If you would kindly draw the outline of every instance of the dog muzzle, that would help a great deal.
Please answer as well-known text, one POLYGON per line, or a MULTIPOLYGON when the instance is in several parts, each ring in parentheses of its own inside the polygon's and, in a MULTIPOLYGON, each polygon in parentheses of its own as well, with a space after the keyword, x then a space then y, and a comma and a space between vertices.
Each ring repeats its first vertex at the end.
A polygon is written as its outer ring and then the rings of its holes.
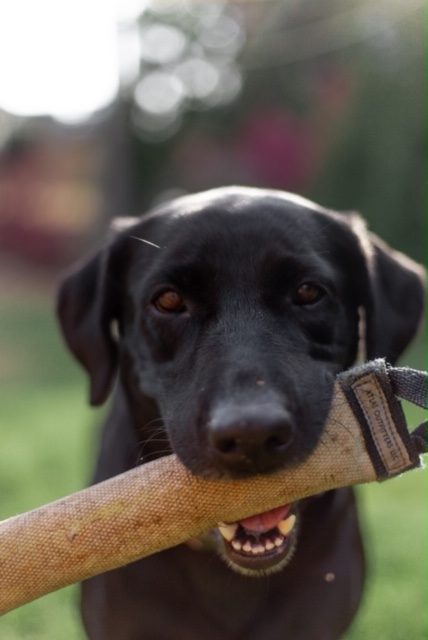
MULTIPOLYGON (((252 532, 258 527, 269 528, 260 515, 268 514, 283 527, 286 537, 293 524, 292 515, 283 506, 324 491, 351 485, 384 480, 421 466, 421 455, 427 451, 427 426, 426 421, 410 434, 399 399, 400 397, 427 409, 427 373, 405 368, 390 368, 381 360, 376 360, 343 372, 337 377, 330 412, 317 447, 302 464, 275 474, 234 481, 211 481, 192 475, 174 455, 159 459, 33 511, 0 522, 0 614, 62 587, 124 565, 186 541, 221 524, 242 522, 252 532)), ((268 544, 280 544, 273 539, 268 544)))

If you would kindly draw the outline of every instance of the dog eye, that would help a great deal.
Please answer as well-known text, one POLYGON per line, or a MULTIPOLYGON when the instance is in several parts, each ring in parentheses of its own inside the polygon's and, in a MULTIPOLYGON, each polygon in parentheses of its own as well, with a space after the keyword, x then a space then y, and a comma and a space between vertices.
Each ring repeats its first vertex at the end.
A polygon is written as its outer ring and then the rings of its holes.
POLYGON ((310 282, 302 284, 295 292, 294 297, 294 302, 299 305, 310 305, 315 303, 321 299, 324 296, 325 292, 321 287, 313 283, 310 282))
POLYGON ((175 291, 171 290, 167 290, 158 296, 153 302, 154 305, 157 310, 162 313, 177 313, 183 311, 185 307, 184 302, 184 298, 179 294, 175 291))

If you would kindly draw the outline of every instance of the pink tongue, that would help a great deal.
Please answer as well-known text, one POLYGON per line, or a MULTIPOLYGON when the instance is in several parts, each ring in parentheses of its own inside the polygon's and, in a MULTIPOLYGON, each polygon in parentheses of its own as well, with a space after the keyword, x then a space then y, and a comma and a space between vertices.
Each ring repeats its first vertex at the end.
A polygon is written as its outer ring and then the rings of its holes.
POLYGON ((267 531, 277 526, 278 523, 286 517, 292 506, 292 504, 290 503, 269 511, 244 519, 239 521, 239 524, 249 531, 260 533, 267 531))

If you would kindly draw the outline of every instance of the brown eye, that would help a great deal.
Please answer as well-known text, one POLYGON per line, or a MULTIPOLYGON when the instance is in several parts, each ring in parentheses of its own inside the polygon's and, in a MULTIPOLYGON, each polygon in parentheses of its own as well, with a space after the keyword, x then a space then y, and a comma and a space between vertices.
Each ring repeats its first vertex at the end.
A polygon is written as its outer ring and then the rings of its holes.
POLYGON ((322 298, 324 294, 324 290, 316 284, 312 283, 304 283, 296 290, 294 298, 294 303, 301 305, 309 305, 313 304, 322 298))
POLYGON ((176 313, 182 311, 184 308, 184 299, 181 295, 176 292, 172 290, 167 290, 158 296, 154 301, 154 305, 159 312, 166 313, 176 313))

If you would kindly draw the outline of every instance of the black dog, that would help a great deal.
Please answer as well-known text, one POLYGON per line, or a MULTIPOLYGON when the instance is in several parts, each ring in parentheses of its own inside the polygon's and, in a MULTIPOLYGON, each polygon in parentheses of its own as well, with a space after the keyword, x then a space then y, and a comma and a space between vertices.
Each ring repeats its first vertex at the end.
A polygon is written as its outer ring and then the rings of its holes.
MULTIPOLYGON (((219 480, 274 472, 303 461, 317 445, 330 406, 334 376, 355 363, 360 336, 365 339, 367 359, 384 355, 392 364, 414 336, 423 311, 424 273, 418 266, 368 234, 360 217, 327 211, 306 200, 280 192, 242 188, 227 188, 178 199, 137 220, 124 220, 107 247, 64 281, 59 295, 59 315, 68 345, 91 376, 91 404, 100 405, 107 399, 119 374, 110 414, 105 425, 95 481, 102 480, 173 451, 193 473, 219 480), (359 335, 360 318, 365 315, 364 337, 359 335)), ((352 489, 340 489, 219 528, 203 537, 88 581, 83 585, 83 616, 88 635, 93 640, 311 640, 334 640, 343 634, 357 610, 364 582, 364 558, 352 489)))

